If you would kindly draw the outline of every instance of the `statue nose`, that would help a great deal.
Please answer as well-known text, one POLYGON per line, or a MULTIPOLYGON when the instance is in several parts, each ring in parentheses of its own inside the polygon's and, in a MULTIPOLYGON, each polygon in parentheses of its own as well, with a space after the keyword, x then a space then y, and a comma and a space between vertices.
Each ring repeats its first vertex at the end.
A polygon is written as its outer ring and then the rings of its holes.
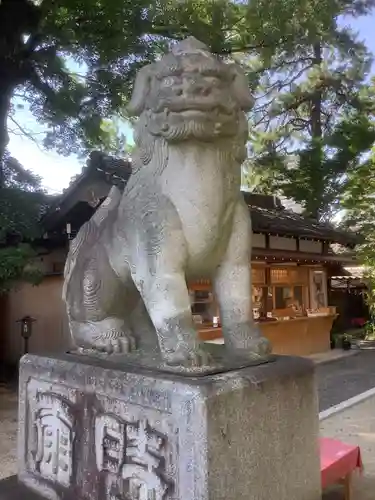
POLYGON ((202 96, 209 95, 211 92, 211 88, 208 86, 204 84, 196 83, 194 83, 189 90, 189 93, 194 96, 202 96))
POLYGON ((193 96, 193 97, 209 95, 211 93, 211 89, 209 85, 208 86, 205 82, 201 82, 193 78, 189 78, 184 80, 183 85, 183 93, 186 97, 193 96))

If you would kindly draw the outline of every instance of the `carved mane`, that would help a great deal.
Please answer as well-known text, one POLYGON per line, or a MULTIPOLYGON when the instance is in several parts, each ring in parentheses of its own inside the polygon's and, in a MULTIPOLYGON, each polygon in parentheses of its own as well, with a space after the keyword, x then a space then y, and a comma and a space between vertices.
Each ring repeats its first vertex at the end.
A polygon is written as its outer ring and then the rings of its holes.
MULTIPOLYGON (((136 147, 132 156, 132 173, 125 188, 125 193, 130 191, 133 187, 137 185, 140 177, 147 173, 150 182, 154 182, 153 179, 160 176, 168 163, 170 146, 164 137, 156 136, 150 134, 146 123, 145 111, 140 118, 135 128, 134 139, 136 147)), ((225 161, 229 164, 237 163, 239 167, 246 158, 247 126, 247 120, 244 113, 240 110, 238 118, 239 123, 237 139, 224 140, 221 136, 213 144, 212 151, 216 154, 226 155, 225 161), (228 144, 232 145, 231 149, 228 149, 228 144)), ((178 148, 180 144, 176 143, 173 147, 178 148)))

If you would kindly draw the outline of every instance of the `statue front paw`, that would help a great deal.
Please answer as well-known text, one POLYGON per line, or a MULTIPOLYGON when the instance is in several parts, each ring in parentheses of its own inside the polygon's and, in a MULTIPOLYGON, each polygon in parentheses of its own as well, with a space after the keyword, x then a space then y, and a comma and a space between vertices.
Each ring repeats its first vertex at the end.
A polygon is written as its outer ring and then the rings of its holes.
POLYGON ((136 346, 134 337, 132 335, 123 333, 120 337, 114 338, 99 340, 95 342, 95 349, 101 352, 108 354, 126 354, 131 352, 135 350, 136 346))
POLYGON ((118 318, 110 317, 100 321, 89 321, 85 322, 71 321, 70 326, 73 339, 76 341, 76 344, 80 351, 88 351, 105 353, 109 354, 120 353, 128 353, 136 349, 136 343, 130 329, 124 324, 124 320, 118 318))
POLYGON ((209 353, 206 351, 201 343, 195 343, 192 345, 185 343, 179 343, 175 350, 165 351, 163 353, 163 357, 166 364, 170 366, 174 366, 184 368, 197 368, 211 366, 212 364, 212 359, 209 353))
POLYGON ((267 338, 263 337, 259 337, 255 338, 249 339, 244 343, 244 346, 239 350, 249 355, 257 357, 264 358, 270 355, 272 351, 272 347, 270 342, 267 338))
POLYGON ((135 341, 133 337, 129 335, 124 336, 113 339, 95 339, 95 341, 91 343, 85 342, 82 346, 82 344, 77 346, 77 352, 84 354, 89 354, 93 355, 102 354, 110 355, 115 354, 127 354, 135 350, 136 346, 135 341))
POLYGON ((254 358, 266 358, 272 353, 272 346, 269 340, 261 335, 260 331, 256 325, 252 324, 240 324, 225 333, 225 343, 228 349, 238 355, 254 358))
POLYGON ((130 329, 125 325, 123 320, 111 317, 91 325, 95 328, 96 335, 92 336, 92 345, 95 350, 109 354, 126 354, 134 351, 136 347, 136 343, 130 329))

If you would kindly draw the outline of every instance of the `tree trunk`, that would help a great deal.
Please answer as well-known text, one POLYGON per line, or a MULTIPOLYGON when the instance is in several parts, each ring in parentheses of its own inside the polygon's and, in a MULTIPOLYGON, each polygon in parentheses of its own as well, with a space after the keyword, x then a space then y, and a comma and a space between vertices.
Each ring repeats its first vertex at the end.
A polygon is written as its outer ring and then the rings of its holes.
POLYGON ((8 144, 9 140, 8 132, 7 127, 7 119, 9 110, 11 95, 11 90, 9 86, 5 86, 4 84, 0 82, 0 190, 4 185, 4 160, 6 148, 8 144))
MULTIPOLYGON (((321 112, 322 110, 322 94, 320 90, 317 90, 314 95, 312 101, 311 115, 312 133, 312 139, 320 143, 322 136, 321 112)), ((314 52, 313 65, 320 66, 322 62, 322 58, 321 47, 320 43, 314 44, 313 50, 314 52)))
MULTIPOLYGON (((322 168, 323 157, 322 138, 322 123, 321 119, 322 115, 322 93, 320 90, 316 90, 311 101, 311 113, 310 117, 311 123, 311 136, 312 140, 311 157, 311 162, 310 167, 312 170, 310 178, 314 180, 312 188, 315 190, 315 195, 310 207, 308 207, 311 216, 318 219, 320 210, 320 202, 322 198, 324 186, 324 182, 322 168)), ((320 66, 322 62, 322 50, 320 42, 313 45, 313 65, 320 66)))
POLYGON ((25 34, 30 35, 30 40, 37 33, 42 19, 42 11, 40 6, 35 4, 32 0, 0 0, 0 189, 4 184, 4 172, 3 168, 4 160, 4 155, 9 139, 7 131, 7 119, 9 111, 10 103, 14 88, 25 80, 24 67, 26 61, 33 49, 32 44, 28 47, 24 39, 25 34))

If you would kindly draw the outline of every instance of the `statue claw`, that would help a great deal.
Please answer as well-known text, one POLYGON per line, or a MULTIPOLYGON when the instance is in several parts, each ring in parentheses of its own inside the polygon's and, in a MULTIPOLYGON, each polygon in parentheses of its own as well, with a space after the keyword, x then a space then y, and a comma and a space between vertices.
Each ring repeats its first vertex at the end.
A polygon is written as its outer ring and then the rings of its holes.
POLYGON ((235 355, 252 359, 261 358, 263 359, 268 357, 272 351, 272 347, 270 341, 266 338, 262 336, 259 327, 253 323, 244 323, 240 324, 234 325, 223 332, 224 333, 225 343, 228 349, 235 355))
POLYGON ((126 354, 131 352, 135 350, 136 346, 135 344, 135 340, 133 336, 129 334, 123 334, 123 335, 113 339, 107 339, 97 343, 94 346, 96 350, 109 354, 126 354))
POLYGON ((271 344, 267 338, 261 337, 256 337, 245 340, 241 346, 237 346, 231 349, 233 353, 237 354, 243 357, 248 357, 252 359, 257 358, 267 358, 271 353, 272 349, 271 344))
POLYGON ((169 351, 165 352, 163 356, 165 360, 167 365, 174 366, 181 366, 185 368, 196 368, 208 366, 212 366, 212 358, 210 354, 205 350, 203 346, 199 344, 197 345, 191 346, 185 343, 180 343, 174 351, 169 351))

